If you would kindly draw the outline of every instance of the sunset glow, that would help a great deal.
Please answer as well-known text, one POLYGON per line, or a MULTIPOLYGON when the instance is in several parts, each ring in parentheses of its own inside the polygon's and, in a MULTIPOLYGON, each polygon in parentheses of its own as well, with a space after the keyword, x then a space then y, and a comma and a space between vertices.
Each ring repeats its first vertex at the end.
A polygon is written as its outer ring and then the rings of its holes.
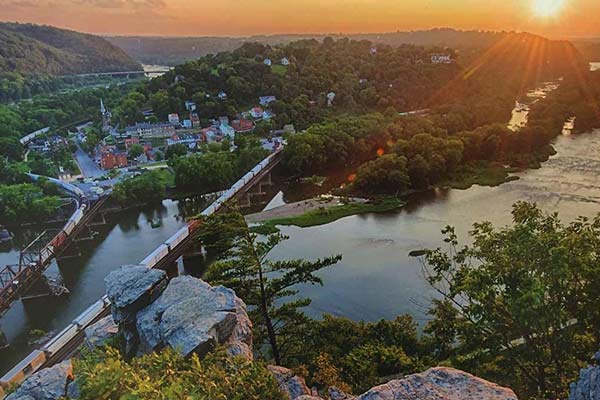
POLYGON ((543 18, 553 17, 557 16, 563 9, 565 5, 566 0, 534 0, 532 5, 534 14, 539 17, 545 17, 543 18))
POLYGON ((243 36, 261 34, 304 33, 372 33, 427 29, 445 27, 468 30, 511 30, 532 32, 547 36, 590 35, 600 34, 600 2, 596 0, 430 0, 425 2, 417 0, 280 0, 273 2, 254 0, 224 0, 217 2, 182 0, 97 0, 86 2, 78 0, 0 0, 0 20, 47 24, 91 33, 111 35, 220 36, 243 36))

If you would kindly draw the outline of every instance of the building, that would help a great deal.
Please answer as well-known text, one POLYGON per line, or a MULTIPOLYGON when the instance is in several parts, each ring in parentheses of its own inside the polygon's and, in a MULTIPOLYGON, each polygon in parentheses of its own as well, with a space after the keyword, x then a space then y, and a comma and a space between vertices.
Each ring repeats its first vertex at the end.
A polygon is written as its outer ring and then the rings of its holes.
POLYGON ((431 62, 434 64, 448 64, 452 63, 452 60, 450 55, 442 54, 435 54, 431 56, 431 62))
POLYGON ((124 141, 125 146, 126 150, 129 150, 132 146, 136 144, 140 144, 140 142, 139 137, 132 137, 130 138, 126 138, 124 141))
POLYGON ((128 165, 127 155, 123 152, 119 152, 112 150, 114 151, 107 151, 102 153, 100 158, 101 168, 107 170, 115 168, 120 168, 127 167, 128 165))
POLYGON ((182 126, 187 129, 191 129, 193 126, 191 119, 186 119, 184 120, 183 121, 182 126))
POLYGON ((110 125, 112 116, 110 111, 106 108, 103 102, 103 98, 100 101, 100 110, 102 117, 102 130, 106 132, 110 129, 110 125))
POLYGON ((264 112, 263 108, 259 107, 255 107, 250 110, 250 116, 252 116, 252 118, 258 119, 262 118, 263 112, 264 112))
POLYGON ((290 62, 288 58, 285 57, 280 60, 281 65, 285 66, 289 66, 290 62))
POLYGON ((271 102, 273 102, 277 100, 275 96, 262 96, 260 97, 259 98, 259 103, 264 107, 268 106, 271 102))
POLYGON ((200 119, 197 113, 192 113, 190 114, 190 118, 193 127, 200 127, 200 119))
POLYGON ((206 143, 212 143, 218 141, 222 138, 218 129, 214 127, 209 127, 211 128, 205 128, 201 130, 201 140, 205 142, 206 143))
POLYGON ((202 135, 192 134, 181 134, 177 135, 173 135, 170 139, 167 139, 167 146, 171 146, 179 144, 183 144, 187 146, 187 147, 191 149, 195 148, 197 143, 203 141, 202 135))
POLYGON ((235 138, 235 131, 233 127, 229 125, 228 119, 225 121, 221 119, 221 124, 219 125, 219 129, 221 133, 223 136, 232 140, 235 138))
POLYGON ((272 66, 272 60, 268 58, 265 58, 267 59, 263 59, 265 60, 263 61, 265 65, 270 66, 272 66))
POLYGON ((255 128, 255 124, 251 121, 244 118, 240 118, 233 121, 232 121, 231 125, 233 129, 234 129, 236 133, 245 133, 253 131, 255 128))
POLYGON ((189 100, 185 102, 185 106, 188 111, 193 111, 197 109, 197 106, 195 102, 189 100))
POLYGON ((126 133, 130 136, 137 136, 141 138, 166 138, 172 136, 175 132, 175 127, 170 123, 159 123, 155 124, 149 123, 137 123, 136 125, 130 126, 126 128, 126 133))
POLYGON ((168 119, 169 123, 170 123, 177 126, 180 125, 180 119, 178 114, 177 113, 173 113, 168 115, 168 119))
POLYGON ((221 100, 227 100, 228 98, 227 94, 223 91, 221 91, 220 93, 219 91, 218 98, 221 100))

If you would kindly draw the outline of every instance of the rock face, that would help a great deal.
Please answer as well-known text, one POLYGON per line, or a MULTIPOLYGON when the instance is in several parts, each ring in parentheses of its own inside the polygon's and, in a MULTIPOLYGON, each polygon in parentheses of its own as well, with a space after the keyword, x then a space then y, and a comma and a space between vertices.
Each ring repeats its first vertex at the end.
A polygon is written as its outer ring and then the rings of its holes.
POLYGON ((118 332, 118 327, 115 323, 112 316, 109 315, 92 325, 85 329, 85 334, 86 338, 85 343, 89 349, 93 349, 97 347, 102 345, 115 336, 118 332))
POLYGON ((105 282, 107 289, 107 295, 112 304, 112 312, 114 321, 120 325, 124 323, 133 323, 137 312, 151 303, 161 294, 167 283, 167 277, 164 271, 150 269, 140 266, 123 266, 117 270, 112 272, 105 278, 105 282))
POLYGON ((16 391, 6 398, 6 400, 57 400, 67 396, 67 388, 69 384, 73 379, 72 367, 70 359, 62 363, 40 371, 34 374, 25 381, 16 391))
POLYGON ((252 327, 247 315, 245 305, 232 290, 222 287, 213 287, 201 280, 188 276, 181 276, 171 280, 167 288, 157 300, 139 312, 136 321, 136 326, 140 342, 139 352, 148 353, 167 345, 187 355, 193 352, 203 355, 217 344, 226 344, 231 348, 230 352, 245 355, 251 358, 252 334, 252 327))
MULTIPOLYGON (((569 400, 593 400, 600 399, 600 366, 596 365, 581 369, 579 379, 577 382, 571 384, 570 391, 569 400)), ((596 363, 600 363, 600 352, 595 354, 594 359, 596 363)))
POLYGON ((455 369, 438 367, 430 369, 423 373, 410 375, 400 380, 394 380, 374 388, 357 398, 357 400, 397 400, 404 399, 437 400, 517 400, 517 397, 513 391, 455 369))
POLYGON ((306 400, 313 398, 309 389, 306 384, 304 379, 295 375, 292 371, 286 368, 278 366, 268 366, 269 371, 274 375, 279 385, 280 390, 291 400, 299 400, 302 398, 306 400))
MULTIPOLYGON (((113 302, 112 317, 125 337, 128 354, 146 354, 168 346, 179 351, 186 356, 193 352, 203 355, 218 344, 224 344, 231 354, 241 355, 252 359, 252 325, 247 315, 245 304, 233 291, 222 286, 214 287, 203 281, 189 276, 176 277, 167 284, 165 272, 148 269, 144 267, 126 266, 110 274, 106 279, 108 297, 113 302)), ((99 340, 104 340, 110 329, 110 321, 106 321, 91 329, 90 336, 99 340)))

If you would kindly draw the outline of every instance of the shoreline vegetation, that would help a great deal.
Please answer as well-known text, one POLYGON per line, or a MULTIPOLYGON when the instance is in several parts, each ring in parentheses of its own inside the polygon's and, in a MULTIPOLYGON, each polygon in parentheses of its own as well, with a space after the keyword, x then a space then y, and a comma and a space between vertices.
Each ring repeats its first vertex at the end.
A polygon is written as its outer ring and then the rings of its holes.
POLYGON ((387 197, 370 200, 355 198, 321 197, 284 205, 265 211, 245 216, 248 223, 259 224, 252 227, 254 233, 266 234, 278 231, 277 226, 287 225, 304 228, 328 224, 348 216, 371 213, 384 213, 398 210, 406 203, 397 197, 387 197))

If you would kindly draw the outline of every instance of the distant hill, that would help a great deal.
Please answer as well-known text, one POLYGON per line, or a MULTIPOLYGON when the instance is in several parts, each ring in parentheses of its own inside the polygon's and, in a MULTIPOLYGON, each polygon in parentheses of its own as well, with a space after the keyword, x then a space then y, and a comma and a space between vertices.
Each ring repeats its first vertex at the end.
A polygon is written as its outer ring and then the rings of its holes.
POLYGON ((22 75, 33 74, 63 75, 80 73, 137 70, 141 69, 140 65, 126 53, 103 38, 96 36, 53 27, 28 24, 0 23, 0 72, 15 72, 22 75))
POLYGON ((325 37, 329 36, 337 39, 345 37, 355 40, 368 40, 375 43, 381 43, 395 46, 403 44, 410 44, 424 46, 433 46, 450 47, 456 49, 488 47, 503 37, 510 34, 509 32, 464 31, 446 28, 421 31, 384 33, 378 34, 365 34, 343 35, 338 34, 320 35, 275 35, 269 36, 231 37, 106 37, 110 42, 121 48, 138 61, 149 64, 177 65, 190 60, 196 59, 208 54, 235 50, 246 42, 257 42, 270 45, 286 44, 295 41, 305 39, 314 39, 321 40, 325 37))

